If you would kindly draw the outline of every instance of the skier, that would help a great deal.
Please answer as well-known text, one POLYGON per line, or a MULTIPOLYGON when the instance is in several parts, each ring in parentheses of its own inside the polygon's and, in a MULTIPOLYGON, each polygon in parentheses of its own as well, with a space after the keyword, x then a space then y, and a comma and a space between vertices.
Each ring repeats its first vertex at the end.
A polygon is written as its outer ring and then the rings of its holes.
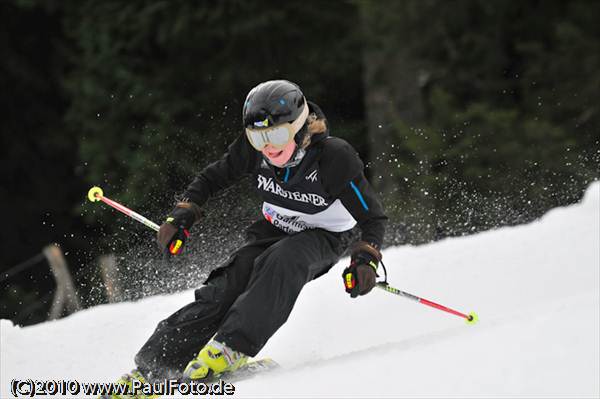
POLYGON ((329 135, 327 120, 319 107, 306 99, 298 85, 285 80, 274 80, 261 83, 250 91, 243 106, 243 122, 245 131, 229 146, 228 151, 222 158, 206 167, 192 182, 160 228, 156 239, 162 249, 171 254, 180 254, 192 226, 202 221, 201 207, 207 199, 246 175, 253 175, 258 190, 263 199, 262 210, 264 217, 247 228, 245 244, 231 255, 227 262, 211 272, 204 285, 195 291, 195 300, 159 323, 154 332, 135 357, 137 368, 135 377, 151 381, 184 375, 187 379, 200 380, 237 370, 258 353, 268 340, 286 321, 303 286, 308 282, 327 272, 350 246, 351 230, 358 223, 363 237, 351 247, 351 264, 345 269, 352 275, 352 284, 346 284, 346 290, 353 297, 367 294, 375 285, 386 218, 379 201, 363 174, 363 164, 353 147, 342 139, 329 135))

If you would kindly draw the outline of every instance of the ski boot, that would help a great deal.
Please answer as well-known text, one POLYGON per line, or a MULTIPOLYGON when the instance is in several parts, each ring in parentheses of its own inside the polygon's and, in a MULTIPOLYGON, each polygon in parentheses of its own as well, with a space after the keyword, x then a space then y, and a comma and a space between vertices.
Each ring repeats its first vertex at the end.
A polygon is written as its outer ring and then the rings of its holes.
MULTIPOLYGON (((145 378, 136 368, 129 373, 125 374, 119 378, 115 383, 122 386, 128 386, 130 393, 132 390, 132 380, 137 380, 143 383, 147 383, 145 378)), ((102 395, 97 398, 100 399, 155 399, 160 397, 157 395, 145 395, 141 393, 137 395, 131 395, 124 393, 122 394, 102 395)))
POLYGON ((226 373, 234 372, 247 363, 249 357, 242 353, 234 350, 226 345, 215 340, 211 340, 200 351, 196 358, 189 362, 184 371, 184 379, 195 381, 210 380, 226 373))

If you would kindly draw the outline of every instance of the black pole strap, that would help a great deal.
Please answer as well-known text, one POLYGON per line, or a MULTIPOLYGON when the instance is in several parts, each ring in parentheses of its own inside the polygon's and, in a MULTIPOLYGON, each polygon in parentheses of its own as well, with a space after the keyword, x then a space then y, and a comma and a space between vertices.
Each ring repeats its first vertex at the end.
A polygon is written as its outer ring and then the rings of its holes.
POLYGON ((377 283, 379 284, 383 284, 387 286, 388 285, 387 278, 388 277, 387 270, 382 260, 381 259, 379 263, 382 265, 384 272, 384 281, 377 283))

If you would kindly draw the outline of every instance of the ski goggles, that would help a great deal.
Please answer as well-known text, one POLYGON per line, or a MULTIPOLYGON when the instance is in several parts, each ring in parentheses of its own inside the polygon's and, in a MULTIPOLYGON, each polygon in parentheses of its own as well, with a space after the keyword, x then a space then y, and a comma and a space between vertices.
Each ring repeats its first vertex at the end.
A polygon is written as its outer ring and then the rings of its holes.
POLYGON ((252 128, 248 127, 245 129, 247 137, 250 143, 256 150, 260 151, 269 144, 279 150, 281 150, 292 141, 295 135, 302 127, 306 121, 306 120, 310 111, 305 101, 303 110, 296 120, 275 126, 269 127, 252 128))

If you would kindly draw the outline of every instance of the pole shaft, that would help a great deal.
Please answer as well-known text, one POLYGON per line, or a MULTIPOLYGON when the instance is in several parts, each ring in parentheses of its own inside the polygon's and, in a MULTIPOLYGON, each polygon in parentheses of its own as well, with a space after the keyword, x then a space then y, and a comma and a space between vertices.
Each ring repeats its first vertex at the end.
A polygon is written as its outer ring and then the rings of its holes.
POLYGON ((101 201, 139 222, 147 226, 156 231, 158 231, 160 227, 155 223, 151 221, 143 216, 124 206, 117 202, 110 199, 105 196, 100 197, 101 201))
POLYGON ((390 286, 386 283, 377 283, 377 287, 378 287, 386 291, 406 298, 423 304, 434 308, 440 310, 441 310, 469 320, 473 319, 470 316, 447 307, 409 293, 390 286))
POLYGON ((436 303, 423 298, 420 298, 419 302, 423 304, 440 310, 462 317, 466 319, 467 319, 471 318, 467 315, 452 309, 436 303))

